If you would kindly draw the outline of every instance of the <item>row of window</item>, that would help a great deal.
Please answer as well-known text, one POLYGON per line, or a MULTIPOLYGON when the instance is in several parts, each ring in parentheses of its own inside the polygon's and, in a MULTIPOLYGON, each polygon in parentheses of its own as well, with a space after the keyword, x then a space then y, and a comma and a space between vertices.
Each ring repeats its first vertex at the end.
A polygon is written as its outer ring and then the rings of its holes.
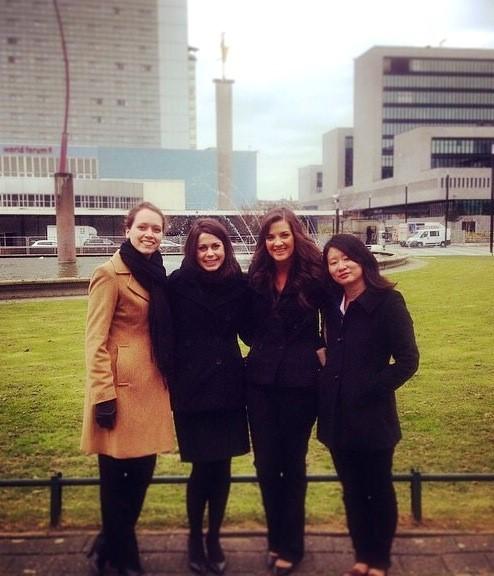
POLYGON ((425 120, 434 119, 439 121, 446 120, 469 120, 473 122, 477 122, 494 120, 494 107, 484 108, 468 108, 446 107, 433 107, 435 108, 419 107, 383 106, 383 118, 393 120, 425 120))
MULTIPOLYGON (((491 181, 488 177, 483 178, 461 177, 449 177, 449 189, 454 188, 485 188, 490 189, 490 185, 491 181)), ((446 189, 446 177, 441 177, 440 182, 440 187, 446 189)))
POLYGON ((416 88, 429 89, 433 88, 464 89, 494 89, 494 77, 467 77, 445 76, 438 77, 434 76, 408 75, 385 75, 383 78, 383 86, 386 88, 416 88))
POLYGON ((490 155, 494 143, 494 139, 464 138, 432 138, 431 148, 432 154, 473 154, 477 155, 481 154, 490 155))
MULTIPOLYGON (((421 122, 415 121, 405 122, 404 119, 400 119, 400 121, 386 120, 383 123, 383 134, 387 136, 399 134, 413 129, 425 126, 446 126, 450 125, 457 126, 459 125, 472 126, 472 120, 432 120, 421 122)), ((489 126, 494 125, 494 121, 484 121, 479 123, 476 125, 489 126)))
MULTIPOLYGON (((52 177, 57 172, 58 168, 59 159, 51 156, 8 155, 0 156, 0 177, 52 177)), ((67 170, 77 178, 94 179, 98 177, 97 162, 96 158, 67 158, 67 170)))
MULTIPOLYGON (((76 208, 115 209, 124 210, 128 210, 143 200, 139 197, 120 197, 108 196, 86 195, 74 195, 74 204, 76 208)), ((6 193, 0 195, 0 207, 55 208, 55 198, 53 194, 18 194, 6 193)))
POLYGON ((410 71, 415 72, 462 73, 494 74, 494 60, 473 60, 463 59, 459 60, 437 59, 418 59, 412 58, 410 61, 410 71))
MULTIPOLYGON (((492 164, 492 161, 490 157, 479 158, 479 157, 472 158, 471 156, 431 156, 431 168, 453 167, 470 168, 490 168, 492 164)), ((475 183, 474 187, 480 187, 480 183, 478 186, 475 183)))
MULTIPOLYGON (((122 70, 131 69, 134 73, 136 69, 133 62, 131 66, 125 63, 121 62, 115 62, 114 65, 115 70, 124 71, 122 70)), ((9 64, 24 63, 24 58, 20 55, 11 55, 6 56, 6 62, 9 64)), ((153 69, 151 64, 140 64, 137 69, 142 72, 147 72, 152 73, 153 69)), ((96 70, 95 65, 88 64, 87 68, 91 70, 96 70)), ((27 60, 30 61, 30 56, 26 56, 27 60)), ((106 73, 102 66, 102 73, 106 73)))
POLYGON ((471 104, 478 105, 494 105, 494 92, 471 92, 439 91, 433 92, 397 90, 385 90, 383 94, 383 100, 384 104, 412 104, 427 105, 442 104, 446 105, 450 104, 459 105, 471 104))
POLYGON ((74 195, 74 201, 75 207, 80 208, 114 209, 121 209, 128 210, 143 200, 139 197, 123 197, 111 196, 89 195, 74 195))

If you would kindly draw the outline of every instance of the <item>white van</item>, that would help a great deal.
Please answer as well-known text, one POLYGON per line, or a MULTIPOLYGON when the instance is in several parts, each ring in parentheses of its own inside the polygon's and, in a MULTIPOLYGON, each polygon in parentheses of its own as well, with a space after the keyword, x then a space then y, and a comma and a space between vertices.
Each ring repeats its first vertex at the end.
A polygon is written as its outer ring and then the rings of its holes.
POLYGON ((445 226, 438 226, 436 227, 429 227, 419 230, 405 241, 405 246, 410 247, 440 246, 445 246, 446 244, 450 244, 450 240, 451 234, 449 228, 447 232, 447 238, 445 242, 445 226))

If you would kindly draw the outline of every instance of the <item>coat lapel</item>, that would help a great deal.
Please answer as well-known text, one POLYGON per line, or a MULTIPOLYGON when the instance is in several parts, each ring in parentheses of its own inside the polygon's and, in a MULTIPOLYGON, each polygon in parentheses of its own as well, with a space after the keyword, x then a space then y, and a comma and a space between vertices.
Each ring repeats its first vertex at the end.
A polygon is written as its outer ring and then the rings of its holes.
POLYGON ((149 302, 149 293, 146 289, 142 287, 132 275, 130 270, 127 266, 123 261, 118 251, 111 258, 115 271, 119 275, 128 275, 127 287, 134 293, 149 302))

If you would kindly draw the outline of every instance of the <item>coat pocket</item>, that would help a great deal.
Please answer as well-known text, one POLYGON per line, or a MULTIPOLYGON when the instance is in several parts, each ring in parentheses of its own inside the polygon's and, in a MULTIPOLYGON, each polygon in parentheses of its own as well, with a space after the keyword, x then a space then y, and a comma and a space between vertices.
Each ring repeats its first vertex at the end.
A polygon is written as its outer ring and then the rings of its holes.
POLYGON ((129 386, 132 380, 133 365, 130 351, 128 345, 119 345, 117 350, 116 373, 116 386, 129 386))

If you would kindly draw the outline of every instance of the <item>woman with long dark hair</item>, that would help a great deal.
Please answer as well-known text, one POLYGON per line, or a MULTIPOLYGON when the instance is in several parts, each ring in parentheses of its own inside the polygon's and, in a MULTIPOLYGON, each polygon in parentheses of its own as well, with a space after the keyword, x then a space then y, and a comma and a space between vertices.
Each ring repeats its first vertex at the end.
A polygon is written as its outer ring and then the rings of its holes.
POLYGON ((401 294, 394 289, 394 284, 381 275, 376 258, 359 239, 349 234, 339 234, 332 237, 323 248, 323 259, 332 293, 323 308, 323 328, 327 345, 327 357, 325 366, 320 375, 317 436, 329 450, 342 485, 347 521, 355 552, 355 563, 345 576, 385 576, 390 565, 391 548, 397 524, 397 503, 392 481, 392 464, 394 449, 401 436, 394 391, 406 382, 417 370, 419 355, 415 340, 412 320, 401 294))
POLYGON ((109 261, 96 269, 90 282, 86 334, 86 355, 87 379, 81 447, 84 452, 98 455, 102 528, 93 545, 89 555, 93 574, 103 575, 107 566, 117 569, 119 576, 134 576, 143 573, 135 532, 135 528, 154 469, 157 454, 170 451, 175 444, 167 381, 171 369, 172 345, 171 319, 166 292, 166 275, 159 249, 165 226, 165 219, 159 208, 145 201, 130 210, 125 223, 127 239, 109 261))
POLYGON ((188 552, 189 566, 195 573, 204 574, 209 570, 216 574, 224 574, 226 561, 220 542, 220 530, 229 494, 231 458, 249 452, 248 428, 245 404, 243 362, 237 337, 242 330, 246 308, 247 283, 234 256, 231 242, 223 225, 214 219, 206 218, 195 221, 188 235, 185 247, 185 255, 180 269, 170 276, 170 293, 176 340, 176 375, 172 389, 172 404, 179 447, 182 461, 193 463, 186 494, 189 529, 188 552), (203 520, 208 506, 208 532, 203 542, 203 520))
POLYGON ((322 275, 319 250, 293 212, 285 207, 269 211, 263 219, 256 248, 249 271, 251 291, 251 347, 247 360, 246 375, 248 386, 248 412, 255 458, 255 464, 265 510, 268 532, 267 564, 275 575, 286 575, 293 571, 304 555, 305 498, 306 492, 306 457, 309 439, 316 416, 316 393, 317 373, 320 366, 317 351, 320 347, 318 306, 321 298, 322 275))

